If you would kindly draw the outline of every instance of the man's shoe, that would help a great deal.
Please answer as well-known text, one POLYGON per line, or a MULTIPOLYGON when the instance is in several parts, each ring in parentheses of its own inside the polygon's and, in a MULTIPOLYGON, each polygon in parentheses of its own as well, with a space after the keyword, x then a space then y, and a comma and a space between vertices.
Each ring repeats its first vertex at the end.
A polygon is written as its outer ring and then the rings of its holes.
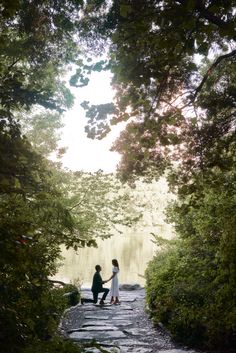
POLYGON ((101 299, 99 304, 101 305, 104 305, 106 303, 102 300, 101 299))
POLYGON ((81 298, 81 305, 84 305, 84 300, 85 299, 81 298))

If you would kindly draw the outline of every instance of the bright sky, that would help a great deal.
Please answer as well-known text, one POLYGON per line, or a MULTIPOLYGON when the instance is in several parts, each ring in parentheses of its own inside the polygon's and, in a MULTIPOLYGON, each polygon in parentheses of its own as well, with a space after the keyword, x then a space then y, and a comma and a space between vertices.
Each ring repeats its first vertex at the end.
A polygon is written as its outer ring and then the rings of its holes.
POLYGON ((118 153, 109 151, 113 141, 118 137, 121 127, 117 126, 104 140, 96 140, 88 139, 84 131, 84 127, 86 123, 85 110, 79 105, 85 100, 90 101, 91 104, 98 104, 111 102, 115 92, 112 90, 110 85, 111 79, 111 74, 107 72, 104 73, 92 73, 88 86, 81 88, 72 88, 71 90, 75 97, 75 103, 72 109, 66 112, 64 119, 65 126, 62 133, 61 145, 67 147, 67 151, 62 160, 64 166, 72 170, 80 170, 92 172, 102 169, 106 172, 114 172, 119 161, 120 157, 118 153))

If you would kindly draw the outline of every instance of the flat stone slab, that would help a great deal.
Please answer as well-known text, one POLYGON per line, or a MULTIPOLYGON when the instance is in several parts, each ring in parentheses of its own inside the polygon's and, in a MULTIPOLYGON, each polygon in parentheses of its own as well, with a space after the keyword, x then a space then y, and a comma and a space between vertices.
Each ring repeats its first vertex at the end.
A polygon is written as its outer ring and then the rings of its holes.
POLYGON ((109 326, 113 326, 113 323, 109 322, 105 322, 105 324, 100 318, 97 320, 89 321, 85 321, 82 325, 82 327, 96 326, 100 327, 98 326, 104 326, 108 327, 109 326))
POLYGON ((102 325, 98 325, 96 326, 96 325, 94 326, 82 327, 77 330, 77 332, 82 332, 97 331, 101 331, 105 332, 110 331, 116 331, 120 330, 118 328, 114 326, 102 325))
POLYGON ((133 328, 129 329, 127 329, 122 332, 129 334, 133 336, 143 336, 147 335, 147 333, 145 329, 133 328))
POLYGON ((121 353, 121 352, 120 348, 116 347, 108 348, 109 347, 104 347, 106 352, 113 353, 121 353))
POLYGON ((90 348, 85 348, 84 351, 86 353, 101 353, 101 350, 95 347, 88 347, 90 348))
MULTIPOLYGON (((153 349, 152 348, 142 347, 122 347, 120 353, 153 353, 151 352, 155 353, 153 352, 153 349)), ((154 352, 156 353, 160 353, 158 352, 154 352)))
MULTIPOLYGON (((94 339, 98 341, 98 342, 102 342, 104 340, 111 339, 117 339, 126 338, 126 335, 121 331, 105 331, 105 333, 103 329, 103 334, 99 331, 78 332, 74 332, 69 335, 69 338, 73 340, 74 341, 90 341, 94 339)), ((121 344, 115 344, 118 346, 121 344)))
POLYGON ((125 320, 131 317, 131 316, 133 317, 135 316, 133 312, 132 313, 128 313, 127 312, 120 314, 120 313, 115 316, 115 319, 118 320, 125 320))
POLYGON ((75 332, 79 331, 81 327, 77 328, 76 328, 68 330, 67 333, 70 334, 74 332, 75 332))
POLYGON ((109 316, 99 315, 85 315, 85 317, 83 318, 88 319, 103 320, 108 320, 109 318, 109 316))
POLYGON ((99 307, 105 307, 112 306, 112 304, 108 303, 102 304, 96 303, 98 304, 93 304, 94 306, 99 307))
POLYGON ((135 298, 122 298, 121 296, 120 300, 122 304, 123 303, 135 302, 137 300, 136 296, 135 298))
POLYGON ((133 323, 131 321, 123 320, 117 320, 116 318, 112 320, 111 323, 116 326, 131 326, 133 323))
POLYGON ((87 304, 84 305, 80 307, 81 310, 86 312, 89 311, 89 312, 92 311, 96 312, 98 311, 98 307, 94 307, 96 306, 89 304, 85 305, 87 304))
MULTIPOLYGON (((88 353, 99 353, 103 352, 103 351, 96 347, 91 347, 87 348, 84 348, 83 352, 88 353)), ((110 347, 112 348, 104 347, 100 347, 104 350, 109 353, 121 353, 121 352, 120 348, 116 347, 110 347)))
MULTIPOLYGON (((196 353, 196 351, 177 346, 172 342, 169 336, 162 332, 158 331, 149 320, 144 310, 145 302, 144 303, 145 289, 141 290, 121 291, 120 294, 121 305, 111 305, 108 303, 104 305, 89 303, 85 303, 85 305, 77 305, 69 310, 65 319, 64 331, 71 340, 82 343, 88 343, 84 350, 85 353, 102 353, 105 351, 109 353, 196 353), (101 345, 99 346, 93 345, 93 339, 101 345), (90 345, 93 347, 88 347, 90 345)), ((91 297, 91 291, 82 293, 87 297, 91 297)))
POLYGON ((84 310, 87 311, 95 311, 97 312, 99 310, 112 310, 112 304, 111 306, 109 305, 110 306, 102 305, 94 305, 93 303, 93 306, 89 305, 83 305, 82 308, 84 307, 84 310))
POLYGON ((133 311, 133 308, 132 307, 128 305, 124 305, 120 304, 121 305, 117 305, 113 306, 117 308, 118 306, 120 310, 119 311, 125 310, 123 311, 129 310, 133 311))
MULTIPOLYGON (((122 339, 118 341, 114 340, 109 342, 110 341, 103 341, 102 343, 107 345, 114 346, 123 347, 121 346, 131 347, 135 347, 133 346, 139 347, 137 346, 143 347, 141 346, 146 347, 150 346, 150 344, 146 342, 139 341, 137 340, 131 339, 125 338, 127 339, 122 339)), ((172 352, 175 353, 179 353, 177 352, 172 352)), ((188 352, 188 353, 192 353, 193 352, 188 352)), ((185 352, 183 353, 187 353, 185 350, 185 352)), ((183 352, 178 352, 181 353, 183 352)), ((157 353, 156 351, 155 353, 157 353)))
MULTIPOLYGON (((115 319, 109 320, 105 320, 105 323, 104 321, 99 319, 91 321, 85 321, 82 325, 83 329, 85 327, 95 326, 100 327, 98 326, 103 326, 107 327, 112 326, 129 326, 133 324, 131 321, 125 320, 116 320, 116 317, 115 319)), ((75 331, 74 329, 73 331, 75 331)))
POLYGON ((128 310, 124 311, 120 310, 118 313, 114 313, 114 317, 117 317, 122 319, 126 319, 130 317, 134 317, 135 315, 134 311, 130 310, 130 311, 128 310))

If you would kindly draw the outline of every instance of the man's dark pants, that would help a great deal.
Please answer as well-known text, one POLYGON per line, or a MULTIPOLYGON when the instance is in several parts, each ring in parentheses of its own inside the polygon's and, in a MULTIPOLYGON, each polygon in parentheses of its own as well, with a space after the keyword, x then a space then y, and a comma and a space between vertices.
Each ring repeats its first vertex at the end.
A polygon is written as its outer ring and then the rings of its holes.
POLYGON ((93 292, 93 299, 91 299, 83 298, 83 302, 85 303, 87 302, 91 302, 96 304, 98 300, 98 295, 99 293, 103 293, 103 295, 101 299, 103 301, 105 300, 108 293, 109 293, 109 289, 107 288, 103 288, 98 292, 93 292))
POLYGON ((97 303, 98 298, 98 294, 101 293, 103 293, 103 295, 101 299, 103 301, 105 300, 107 295, 109 291, 109 289, 107 288, 103 288, 98 292, 93 292, 93 299, 94 303, 97 303))

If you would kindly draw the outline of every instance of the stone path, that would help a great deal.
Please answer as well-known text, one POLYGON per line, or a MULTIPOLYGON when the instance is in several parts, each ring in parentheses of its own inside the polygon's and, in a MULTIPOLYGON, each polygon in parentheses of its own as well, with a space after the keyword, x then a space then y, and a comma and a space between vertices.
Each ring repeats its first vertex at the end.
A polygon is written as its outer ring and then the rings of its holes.
MULTIPOLYGON (((84 353, 98 353, 102 352, 119 353, 197 353, 182 347, 177 347, 171 340, 168 334, 161 329, 155 328, 145 312, 144 307, 144 301, 145 293, 143 289, 128 291, 120 291, 121 305, 107 305, 103 306, 87 303, 84 305, 78 305, 68 310, 65 315, 61 323, 61 328, 66 336, 70 339, 76 342, 82 343, 90 342, 94 340, 101 345, 101 350, 96 346, 85 348, 84 353)), ((91 292, 87 290, 83 290, 82 297, 91 297, 91 292)))

